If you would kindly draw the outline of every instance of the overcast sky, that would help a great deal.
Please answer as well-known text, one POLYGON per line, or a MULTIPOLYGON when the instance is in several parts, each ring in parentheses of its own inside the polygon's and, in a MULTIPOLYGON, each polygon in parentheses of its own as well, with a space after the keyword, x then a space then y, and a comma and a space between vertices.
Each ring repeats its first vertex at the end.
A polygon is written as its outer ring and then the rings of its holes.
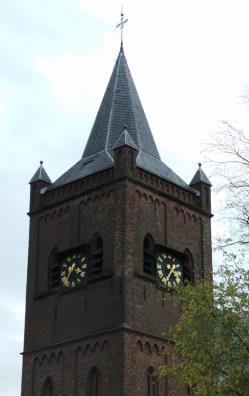
MULTIPOLYGON (((1 269, 0 304, 1 325, 0 330, 0 380, 1 396, 20 396, 21 360, 19 354, 22 350, 28 233, 29 180, 43 159, 45 168, 52 180, 59 176, 80 158, 117 56, 119 50, 120 34, 114 27, 119 21, 121 3, 115 0, 0 0, 0 178, 2 191, 0 195, 1 213, 1 246, 3 250, 1 269)), ((125 28, 124 46, 127 60, 163 161, 189 183, 197 167, 197 163, 203 159, 201 142, 210 139, 209 133, 216 131, 220 120, 226 119, 232 122, 246 124, 248 115, 239 98, 249 80, 249 53, 248 49, 249 29, 248 19, 249 9, 248 0, 156 0, 152 1, 122 0, 129 21, 125 28)), ((210 177, 208 163, 203 169, 210 177)), ((214 232, 219 227, 214 220, 214 232)))

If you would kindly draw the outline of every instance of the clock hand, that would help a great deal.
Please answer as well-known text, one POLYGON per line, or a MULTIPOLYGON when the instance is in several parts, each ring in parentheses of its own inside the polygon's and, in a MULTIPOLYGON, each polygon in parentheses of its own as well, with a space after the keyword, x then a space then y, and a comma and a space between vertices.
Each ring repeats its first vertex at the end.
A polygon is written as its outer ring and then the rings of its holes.
POLYGON ((76 264, 75 263, 70 267, 69 268, 69 272, 67 277, 66 279, 67 281, 72 272, 76 264))
POLYGON ((165 282, 167 282, 170 276, 174 271, 175 267, 175 264, 174 264, 171 269, 168 275, 165 280, 165 282))

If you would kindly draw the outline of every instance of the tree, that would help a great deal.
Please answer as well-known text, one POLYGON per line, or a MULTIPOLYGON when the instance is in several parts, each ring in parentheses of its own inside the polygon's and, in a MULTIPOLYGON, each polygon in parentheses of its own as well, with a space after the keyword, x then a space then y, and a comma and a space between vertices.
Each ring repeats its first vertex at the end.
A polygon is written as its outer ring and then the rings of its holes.
POLYGON ((241 262, 233 255, 225 256, 233 265, 234 270, 228 265, 223 265, 218 272, 216 281, 212 283, 203 280, 194 286, 189 284, 180 288, 174 299, 182 311, 178 323, 169 330, 174 344, 174 349, 173 357, 169 360, 167 365, 160 368, 160 376, 168 375, 190 388, 193 395, 197 396, 216 396, 220 395, 239 396, 249 396, 249 276, 249 272, 241 266, 241 262))
MULTIPOLYGON (((212 137, 211 142, 206 145, 206 150, 211 157, 210 161, 214 166, 214 174, 219 177, 218 183, 220 191, 226 192, 225 217, 230 220, 232 227, 232 232, 230 236, 218 241, 220 247, 235 245, 246 246, 249 244, 249 138, 246 132, 242 129, 236 127, 224 120, 220 129, 212 137)), ((245 99, 249 105, 249 96, 244 96, 245 99)))

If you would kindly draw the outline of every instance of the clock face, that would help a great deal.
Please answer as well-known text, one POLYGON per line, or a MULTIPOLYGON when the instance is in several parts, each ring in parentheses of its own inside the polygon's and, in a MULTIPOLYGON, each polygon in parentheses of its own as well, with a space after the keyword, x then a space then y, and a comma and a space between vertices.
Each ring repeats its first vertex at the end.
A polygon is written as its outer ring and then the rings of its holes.
POLYGON ((173 289, 177 287, 176 286, 180 284, 182 280, 182 265, 180 261, 174 254, 166 252, 162 252, 157 255, 156 260, 156 267, 157 275, 160 281, 161 285, 169 289, 173 289))
POLYGON ((86 254, 82 252, 75 253, 69 254, 62 259, 60 276, 63 286, 69 288, 73 288, 78 286, 82 284, 86 278, 87 266, 88 264, 86 254))

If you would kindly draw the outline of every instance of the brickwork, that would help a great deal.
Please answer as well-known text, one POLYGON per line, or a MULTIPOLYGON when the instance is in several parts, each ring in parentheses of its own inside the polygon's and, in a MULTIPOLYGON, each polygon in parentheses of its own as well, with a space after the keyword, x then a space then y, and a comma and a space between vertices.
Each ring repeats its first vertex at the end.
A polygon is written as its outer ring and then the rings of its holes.
MULTIPOLYGON (((146 372, 152 366, 155 370, 168 360, 164 352, 169 343, 167 336, 167 328, 178 319, 179 312, 172 302, 172 295, 158 285, 152 277, 143 273, 143 242, 146 235, 150 234, 156 245, 162 245, 190 256, 195 269, 195 280, 205 276, 210 278, 212 274, 211 258, 210 207, 201 205, 202 196, 174 185, 135 166, 136 151, 127 149, 120 155, 116 154, 114 168, 64 186, 41 195, 35 182, 31 187, 30 235, 23 372, 22 396, 40 396, 42 387, 48 377, 54 382, 55 396, 87 395, 87 379, 91 368, 97 367, 101 375, 101 396, 146 396, 146 372), (52 291, 48 286, 48 275, 49 263, 54 254, 89 243, 96 233, 103 239, 103 274, 87 284, 73 290, 57 289, 52 291)), ((159 381, 158 396, 186 396, 186 390, 176 390, 167 378, 159 381)))

